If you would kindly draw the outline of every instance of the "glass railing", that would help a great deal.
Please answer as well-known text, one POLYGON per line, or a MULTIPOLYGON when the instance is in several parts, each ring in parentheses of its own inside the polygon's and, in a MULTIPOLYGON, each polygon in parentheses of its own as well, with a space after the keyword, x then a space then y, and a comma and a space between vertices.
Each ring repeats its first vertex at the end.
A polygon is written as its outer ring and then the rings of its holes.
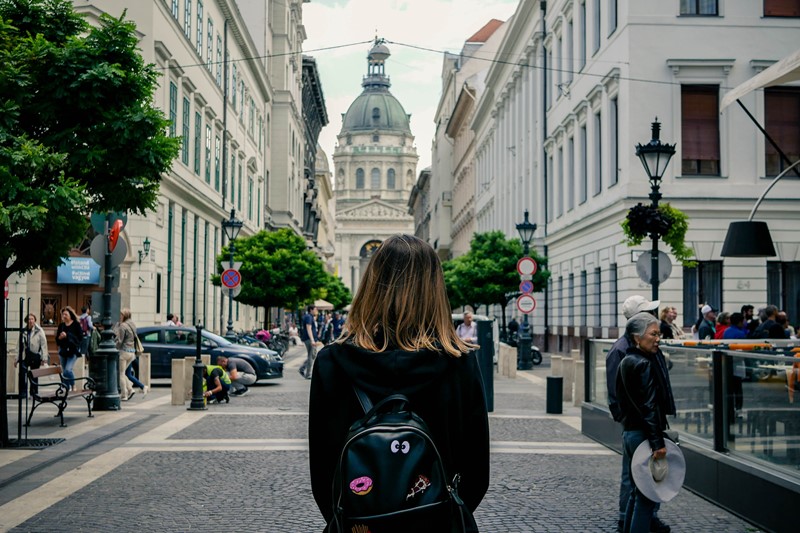
MULTIPOLYGON (((669 362, 669 374, 676 405, 677 416, 669 418, 670 426, 701 444, 755 462, 765 462, 795 477, 800 476, 800 349, 789 346, 782 348, 773 346, 762 352, 699 347, 665 346, 661 348, 669 362)), ((602 340, 589 342, 585 369, 589 374, 587 401, 597 406, 608 408, 605 368, 605 358, 613 342, 602 340)), ((761 348, 740 346, 749 350, 761 348)))

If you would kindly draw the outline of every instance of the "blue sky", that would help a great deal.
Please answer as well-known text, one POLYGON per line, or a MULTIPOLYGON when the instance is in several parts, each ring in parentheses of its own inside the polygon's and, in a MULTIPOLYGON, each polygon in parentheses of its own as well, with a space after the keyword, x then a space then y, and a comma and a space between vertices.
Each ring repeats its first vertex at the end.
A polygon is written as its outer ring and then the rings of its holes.
MULTIPOLYGON (((366 56, 371 44, 366 43, 332 50, 318 51, 314 49, 372 40, 376 35, 389 41, 457 53, 465 40, 492 18, 507 20, 515 11, 518 0, 313 0, 303 5, 303 20, 308 38, 303 45, 304 53, 316 57, 330 123, 320 134, 320 145, 331 157, 341 125, 341 115, 361 92, 361 80, 367 69, 366 56)), ((387 62, 386 71, 392 82, 391 90, 411 116, 411 126, 420 158, 418 171, 431 164, 431 142, 434 131, 433 119, 441 91, 442 54, 414 49, 389 42, 392 55, 387 62)))

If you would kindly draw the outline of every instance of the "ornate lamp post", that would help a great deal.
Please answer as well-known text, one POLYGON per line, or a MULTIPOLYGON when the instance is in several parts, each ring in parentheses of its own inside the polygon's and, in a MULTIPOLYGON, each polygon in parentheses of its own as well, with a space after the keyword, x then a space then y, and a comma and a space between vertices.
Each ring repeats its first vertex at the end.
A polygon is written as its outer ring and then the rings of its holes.
POLYGON ((206 410, 205 400, 203 394, 203 373, 204 365, 201 356, 202 334, 203 326, 199 323, 196 327, 196 356, 193 368, 192 395, 190 405, 187 410, 206 410))
MULTIPOLYGON (((524 314, 518 337, 517 352, 517 370, 529 370, 533 368, 533 360, 531 348, 532 342, 532 338, 527 314, 524 314)), ((529 222, 529 213, 527 209, 524 213, 524 221, 516 225, 523 248, 523 257, 529 257, 530 249, 530 244, 537 227, 535 223, 529 222)))
MULTIPOLYGON (((637 144, 635 153, 640 160, 649 178, 651 189, 650 198, 653 211, 657 210, 659 201, 662 196, 660 192, 660 183, 672 156, 675 152, 675 145, 663 144, 660 140, 660 124, 657 119, 652 124, 652 139, 645 145, 637 144)), ((650 275, 652 290, 652 301, 658 300, 659 276, 658 242, 659 236, 658 231, 651 231, 652 246, 651 255, 651 271, 650 275)))
MULTIPOLYGON (((230 218, 226 220, 222 219, 222 226, 226 236, 229 241, 229 268, 234 269, 234 261, 235 241, 242 227, 243 223, 235 218, 235 209, 231 208, 230 218)), ((231 288, 228 295, 229 296, 228 303, 229 303, 227 328, 225 336, 232 340, 235 336, 233 326, 233 291, 231 288)))

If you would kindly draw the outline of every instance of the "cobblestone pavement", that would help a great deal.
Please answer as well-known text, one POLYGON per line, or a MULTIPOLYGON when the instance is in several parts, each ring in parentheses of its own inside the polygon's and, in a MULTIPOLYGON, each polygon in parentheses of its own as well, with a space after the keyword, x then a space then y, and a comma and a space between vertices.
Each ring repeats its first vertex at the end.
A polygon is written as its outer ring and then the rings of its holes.
MULTIPOLYGON (((43 451, 21 453, 17 461, 6 458, 0 465, 0 530, 19 532, 78 531, 104 532, 218 531, 225 530, 277 533, 320 532, 325 525, 310 492, 306 443, 308 384, 296 372, 303 351, 301 347, 289 351, 284 380, 251 387, 249 394, 202 412, 189 412, 183 407, 169 405, 169 388, 159 387, 144 401, 123 406, 124 413, 100 413, 91 423, 74 413, 67 442, 43 451), (59 446, 79 446, 79 453, 58 459, 59 446), (27 471, 19 465, 38 461, 39 467, 27 471), (81 424, 98 424, 83 434, 81 424), (97 437, 104 430, 107 440, 97 437)), ((620 456, 584 437, 579 430, 579 411, 565 404, 564 416, 545 415, 542 383, 547 370, 537 367, 528 378, 495 379, 495 410, 490 419, 493 445, 491 487, 475 516, 483 532, 615 532, 620 456)), ((686 490, 661 509, 661 516, 677 532, 755 532, 756 528, 686 490)), ((47 413, 38 426, 44 432, 53 422, 47 413)))

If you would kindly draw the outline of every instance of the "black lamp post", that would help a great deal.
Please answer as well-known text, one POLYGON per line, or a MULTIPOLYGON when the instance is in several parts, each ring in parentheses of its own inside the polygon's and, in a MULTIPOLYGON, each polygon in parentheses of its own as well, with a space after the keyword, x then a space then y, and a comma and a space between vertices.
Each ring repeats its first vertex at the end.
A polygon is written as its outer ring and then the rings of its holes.
MULTIPOLYGON (((532 338, 527 314, 524 314, 518 337, 517 350, 517 370, 529 370, 533 368, 533 355, 531 350, 532 338)), ((537 227, 535 223, 529 222, 529 212, 525 209, 524 216, 524 221, 516 225, 523 247, 523 257, 529 257, 530 245, 537 227)))
MULTIPOLYGON (((235 218, 235 209, 231 208, 230 218, 226 220, 222 219, 222 226, 226 236, 229 241, 229 268, 234 268, 234 261, 235 241, 242 227, 243 223, 235 218)), ((228 293, 229 299, 229 303, 227 328, 225 336, 231 340, 235 338, 233 327, 233 289, 229 289, 228 293)))
POLYGON ((119 352, 116 348, 111 313, 113 270, 110 230, 113 221, 112 214, 108 212, 106 219, 104 241, 104 282, 102 299, 103 307, 101 340, 98 347, 90 361, 90 376, 95 380, 97 388, 94 400, 94 409, 98 411, 113 411, 120 410, 121 402, 118 385, 119 352))
POLYGON ((202 363, 201 352, 202 334, 203 326, 199 323, 196 327, 196 358, 193 367, 192 397, 188 410, 206 410, 205 400, 203 393, 203 370, 205 365, 202 363))
MULTIPOLYGON (((652 124, 652 139, 646 145, 636 144, 636 154, 642 163, 649 178, 651 189, 649 197, 652 202, 652 207, 654 211, 658 209, 658 203, 662 196, 660 192, 660 182, 675 151, 675 145, 663 144, 660 140, 660 124, 657 119, 652 124)), ((651 231, 652 246, 651 255, 651 271, 652 301, 658 300, 659 276, 658 244, 659 234, 655 231, 651 231)))

